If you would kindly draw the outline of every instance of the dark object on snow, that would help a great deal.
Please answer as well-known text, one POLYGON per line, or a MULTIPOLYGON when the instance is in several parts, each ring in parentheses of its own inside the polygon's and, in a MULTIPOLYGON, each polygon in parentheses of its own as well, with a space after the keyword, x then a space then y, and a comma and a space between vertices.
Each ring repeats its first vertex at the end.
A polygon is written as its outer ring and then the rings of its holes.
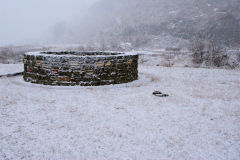
POLYGON ((153 94, 153 95, 157 95, 162 94, 162 93, 158 91, 154 91, 153 94))
POLYGON ((159 97, 168 97, 170 95, 166 94, 161 94, 163 95, 159 95, 159 97))
POLYGON ((12 77, 16 76, 23 75, 23 72, 17 72, 19 73, 8 74, 4 75, 0 75, 0 78, 5 77, 12 77))
POLYGON ((154 91, 153 94, 154 95, 158 97, 168 97, 170 95, 164 94, 162 92, 158 91, 154 91))

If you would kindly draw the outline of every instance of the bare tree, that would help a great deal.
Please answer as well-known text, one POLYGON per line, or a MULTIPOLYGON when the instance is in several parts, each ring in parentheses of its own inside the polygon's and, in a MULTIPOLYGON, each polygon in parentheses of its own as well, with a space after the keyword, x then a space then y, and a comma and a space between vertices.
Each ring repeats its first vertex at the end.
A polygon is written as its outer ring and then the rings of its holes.
POLYGON ((208 42, 208 50, 205 56, 206 64, 210 66, 214 66, 218 67, 223 66, 227 64, 228 56, 227 57, 226 51, 221 45, 212 40, 208 42))
POLYGON ((193 39, 191 40, 190 49, 190 51, 194 54, 192 55, 193 57, 193 62, 197 64, 202 64, 204 60, 204 56, 205 52, 204 53, 205 47, 205 43, 203 37, 202 39, 200 35, 197 36, 193 39))
POLYGON ((220 67, 228 64, 228 55, 226 54, 226 50, 221 44, 216 41, 212 40, 207 40, 200 35, 197 35, 191 42, 190 50, 191 50, 193 58, 193 62, 197 64, 200 64, 205 63, 205 65, 209 66, 213 66, 220 67))
POLYGON ((91 40, 89 41, 88 42, 86 48, 86 50, 91 51, 97 50, 96 49, 96 47, 93 41, 91 40))
POLYGON ((116 37, 112 36, 111 35, 110 42, 110 46, 111 50, 119 50, 119 44, 120 46, 119 42, 118 42, 116 37))
POLYGON ((100 32, 100 51, 105 51, 106 49, 106 43, 104 35, 104 33, 100 32))
POLYGON ((240 61, 240 51, 238 51, 237 54, 237 59, 239 63, 240 61))

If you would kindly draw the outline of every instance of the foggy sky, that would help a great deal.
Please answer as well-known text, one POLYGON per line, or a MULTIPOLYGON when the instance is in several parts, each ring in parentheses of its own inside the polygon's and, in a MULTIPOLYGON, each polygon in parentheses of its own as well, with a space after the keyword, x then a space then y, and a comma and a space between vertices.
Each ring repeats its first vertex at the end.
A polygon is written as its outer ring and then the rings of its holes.
POLYGON ((71 23, 71 21, 75 21, 83 14, 84 14, 88 7, 93 3, 99 0, 0 0, 0 46, 7 45, 19 45, 31 43, 38 42, 39 38, 43 36, 48 30, 51 26, 59 22, 71 23))

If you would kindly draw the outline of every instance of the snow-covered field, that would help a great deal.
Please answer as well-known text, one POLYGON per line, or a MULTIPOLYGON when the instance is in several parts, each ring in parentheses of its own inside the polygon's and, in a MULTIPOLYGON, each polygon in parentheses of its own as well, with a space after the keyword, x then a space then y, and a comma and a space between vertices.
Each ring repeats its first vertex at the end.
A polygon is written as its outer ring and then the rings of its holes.
MULTIPOLYGON (((132 83, 111 86, 93 87, 54 87, 25 83, 21 77, 5 78, 0 78, 0 159, 48 160, 80 160, 84 159, 93 160, 157 160, 161 159, 180 160, 240 160, 240 70, 200 69, 177 67, 159 67, 147 64, 139 65, 139 80, 132 83), (157 90, 170 94, 166 99, 153 96, 152 92, 157 90)), ((0 65, 0 74, 10 69, 11 65, 0 65)), ((14 67, 18 72, 22 64, 14 67)))
POLYGON ((13 73, 22 72, 23 70, 23 64, 0 64, 0 75, 13 74, 13 73))

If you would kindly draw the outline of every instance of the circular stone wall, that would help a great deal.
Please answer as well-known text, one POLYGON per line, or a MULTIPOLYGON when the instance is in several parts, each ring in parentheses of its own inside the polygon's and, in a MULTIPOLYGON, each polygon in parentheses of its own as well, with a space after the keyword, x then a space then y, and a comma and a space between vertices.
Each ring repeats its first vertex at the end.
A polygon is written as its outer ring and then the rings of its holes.
POLYGON ((114 84, 118 84, 130 82, 138 79, 138 55, 134 55, 121 53, 99 52, 31 52, 24 55, 24 81, 35 83, 47 85, 72 86, 76 85, 85 86, 94 86, 114 84))

